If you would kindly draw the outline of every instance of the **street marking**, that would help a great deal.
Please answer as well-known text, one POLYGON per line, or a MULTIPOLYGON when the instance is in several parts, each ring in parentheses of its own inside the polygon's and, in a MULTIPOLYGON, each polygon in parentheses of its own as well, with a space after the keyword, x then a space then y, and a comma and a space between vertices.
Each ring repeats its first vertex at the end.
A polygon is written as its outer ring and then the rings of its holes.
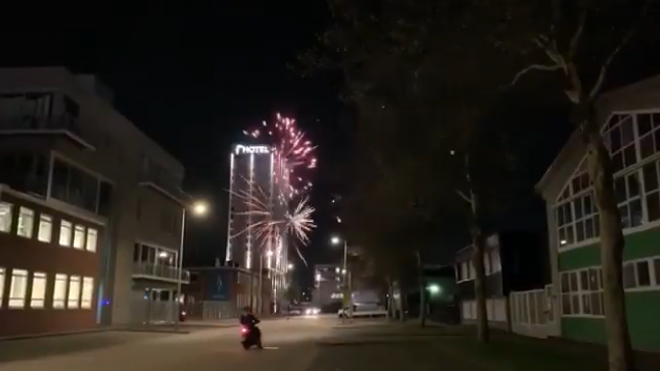
POLYGON ((268 350, 275 350, 279 349, 279 347, 269 346, 264 346, 263 349, 268 350))

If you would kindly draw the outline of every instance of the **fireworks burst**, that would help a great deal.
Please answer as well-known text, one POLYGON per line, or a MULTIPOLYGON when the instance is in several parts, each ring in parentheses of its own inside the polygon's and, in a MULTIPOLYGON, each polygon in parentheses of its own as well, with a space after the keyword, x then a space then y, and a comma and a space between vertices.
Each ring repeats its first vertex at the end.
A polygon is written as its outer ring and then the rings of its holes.
POLYGON ((312 182, 306 181, 303 173, 305 169, 311 169, 317 167, 317 161, 314 155, 314 151, 316 147, 312 145, 311 141, 305 139, 305 133, 297 127, 295 119, 284 117, 277 113, 275 122, 270 124, 265 121, 261 122, 263 127, 250 131, 242 131, 246 135, 255 138, 265 139, 266 138, 270 141, 279 160, 283 165, 283 171, 287 173, 286 177, 291 188, 292 193, 298 194, 310 190, 312 186, 312 182))
MULTIPOLYGON (((229 238, 234 238, 249 232, 254 232, 254 236, 259 240, 264 241, 269 246, 280 239, 283 232, 288 232, 304 245, 308 244, 310 240, 309 236, 316 226, 312 219, 312 215, 315 210, 310 204, 307 198, 300 199, 291 212, 278 213, 282 215, 278 217, 277 206, 270 203, 267 195, 261 187, 255 186, 256 192, 240 191, 238 192, 228 191, 234 196, 242 200, 247 210, 242 212, 237 212, 233 215, 241 215, 248 216, 250 219, 247 226, 229 238)), ((307 263, 300 251, 298 246, 294 245, 296 252, 306 266, 307 263)))

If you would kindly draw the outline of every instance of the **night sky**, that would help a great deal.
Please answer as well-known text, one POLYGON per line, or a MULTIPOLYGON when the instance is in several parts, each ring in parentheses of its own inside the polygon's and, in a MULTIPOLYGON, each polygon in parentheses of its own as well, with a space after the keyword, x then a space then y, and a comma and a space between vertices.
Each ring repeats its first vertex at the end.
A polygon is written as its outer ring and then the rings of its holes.
MULTIPOLYGON (((303 81, 286 67, 295 61, 296 54, 311 45, 328 20, 324 1, 296 0, 282 1, 247 0, 239 2, 130 2, 122 6, 80 8, 80 3, 70 7, 59 1, 50 10, 41 6, 38 14, 28 9, 7 14, 2 25, 2 66, 64 65, 76 72, 96 73, 115 93, 117 109, 182 162, 188 170, 184 188, 194 197, 211 200, 213 208, 210 218, 188 222, 187 265, 211 265, 216 258, 224 259, 226 236, 226 192, 229 145, 243 138, 242 131, 274 117, 275 112, 295 117, 318 146, 319 167, 314 177, 315 189, 312 200, 319 211, 316 216, 319 229, 304 252, 311 264, 339 258, 339 252, 328 246, 329 235, 337 230, 329 199, 346 185, 338 181, 347 153, 350 124, 334 89, 319 81, 303 81)), ((517 185, 520 189, 520 196, 511 212, 510 226, 527 226, 543 231, 542 204, 532 188, 556 153, 570 130, 561 112, 544 115, 543 103, 527 106, 529 102, 519 101, 504 118, 513 122, 535 122, 520 126, 520 144, 529 151, 524 164, 526 168, 517 185)), ((443 246, 442 252, 453 251, 456 247, 443 246)), ((460 224, 453 229, 459 235, 460 224)))

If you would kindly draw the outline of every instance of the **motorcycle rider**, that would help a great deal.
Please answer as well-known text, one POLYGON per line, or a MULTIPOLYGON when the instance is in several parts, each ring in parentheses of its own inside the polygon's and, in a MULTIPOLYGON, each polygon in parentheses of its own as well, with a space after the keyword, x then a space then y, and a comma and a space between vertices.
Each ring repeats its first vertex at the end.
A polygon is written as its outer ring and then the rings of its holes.
POLYGON ((243 307, 243 312, 239 319, 240 324, 248 329, 249 333, 249 336, 254 336, 255 343, 259 349, 263 349, 261 341, 261 333, 260 329, 256 326, 260 321, 252 312, 250 306, 243 307))

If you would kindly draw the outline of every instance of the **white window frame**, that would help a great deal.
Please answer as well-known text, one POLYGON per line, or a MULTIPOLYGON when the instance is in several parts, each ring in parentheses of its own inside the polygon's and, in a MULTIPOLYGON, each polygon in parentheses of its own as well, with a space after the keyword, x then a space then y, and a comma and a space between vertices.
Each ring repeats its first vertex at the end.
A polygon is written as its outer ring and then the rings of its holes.
POLYGON ((45 307, 45 303, 47 287, 47 274, 43 272, 32 272, 32 283, 30 291, 30 308, 37 309, 42 309, 45 307), (37 282, 42 283, 38 286, 37 282))
POLYGON ((660 291, 660 282, 658 282, 658 275, 656 271, 655 265, 655 261, 660 259, 660 255, 651 257, 629 260, 623 262, 624 270, 626 266, 630 265, 634 266, 633 267, 635 282, 635 287, 624 287, 624 291, 633 293, 637 292, 660 291), (649 265, 648 266, 650 281, 649 279, 650 284, 647 286, 639 286, 639 280, 638 263, 645 262, 649 265))
POLYGON ((59 230, 58 245, 65 247, 71 247, 73 240, 73 236, 74 230, 73 223, 65 219, 61 219, 60 222, 59 230), (62 232, 68 229, 68 237, 63 237, 66 235, 62 232), (66 240, 62 239, 66 238, 66 240))
POLYGON ((55 275, 54 287, 52 294, 52 307, 55 309, 65 309, 68 296, 68 276, 65 274, 59 273, 55 275), (60 293, 63 297, 58 297, 60 293))
POLYGON ((0 217, 1 218, 0 229, 0 233, 11 233, 13 218, 14 205, 8 202, 0 202, 0 206, 1 206, 7 210, 4 215, 0 217))
MULTIPOLYGON (((637 172, 640 185, 640 193, 642 213, 641 225, 622 229, 625 236, 634 233, 660 227, 660 220, 649 221, 649 217, 647 207, 647 196, 644 184, 644 180, 643 167, 647 164, 660 161, 660 151, 653 154, 646 158, 642 158, 641 151, 641 139, 638 135, 638 116, 643 114, 660 115, 660 110, 656 109, 646 110, 619 112, 613 112, 608 121, 612 120, 614 116, 632 116, 632 121, 634 138, 632 143, 634 144, 636 153, 636 161, 630 166, 621 170, 614 174, 616 179, 637 172)), ((558 237, 556 248, 559 253, 595 244, 599 242, 599 236, 594 238, 562 246, 558 237)), ((578 196, 578 194, 571 195, 571 178, 566 185, 555 205, 552 206, 552 211, 556 210, 566 202, 578 196)), ((631 199, 621 203, 619 205, 627 205, 631 199)), ((558 226, 554 225, 555 230, 553 233, 558 233, 558 226)), ((603 128, 603 132, 607 131, 607 124, 603 128)), ((609 147, 609 143, 605 140, 606 145, 609 147)))
POLYGON ((29 272, 24 269, 12 269, 8 302, 8 308, 13 309, 24 309, 26 302, 27 292, 29 276, 29 272), (18 284, 18 280, 23 281, 23 288, 18 288, 14 286, 18 284))
POLYGON ((39 242, 49 243, 52 241, 53 219, 51 215, 40 213, 39 218, 39 222, 37 238, 39 242))
POLYGON ((19 206, 18 224, 16 234, 17 235, 24 238, 31 239, 34 233, 34 224, 35 214, 34 210, 23 206, 19 206), (25 230, 22 229, 25 228, 25 230))

